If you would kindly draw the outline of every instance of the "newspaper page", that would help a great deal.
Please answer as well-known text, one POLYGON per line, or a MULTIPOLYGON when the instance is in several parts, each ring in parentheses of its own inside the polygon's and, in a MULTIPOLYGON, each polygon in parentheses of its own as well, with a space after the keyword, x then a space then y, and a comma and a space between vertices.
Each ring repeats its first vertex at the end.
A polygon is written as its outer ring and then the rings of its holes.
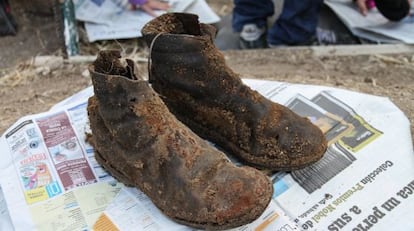
POLYGON ((0 230, 13 230, 13 224, 12 226, 10 215, 8 210, 6 201, 4 197, 3 191, 0 185, 0 230))
MULTIPOLYGON (((141 36, 141 30, 144 25, 154 17, 140 10, 131 10, 127 0, 96 0, 92 1, 88 0, 74 0, 76 20, 85 21, 85 27, 90 43, 99 40, 115 39, 136 38, 141 36)), ((208 5, 204 0, 168 0, 171 7, 170 12, 183 12, 197 14, 199 17, 200 22, 209 24, 218 22, 221 20, 208 5)), ((158 15, 165 13, 165 11, 156 11, 158 15)))
POLYGON ((414 44, 414 4, 412 6, 411 14, 399 22, 392 22, 387 19, 375 8, 369 10, 366 16, 363 16, 359 11, 355 3, 350 0, 326 0, 324 3, 331 8, 350 30, 356 36, 380 43, 399 43, 414 44))
POLYGON ((282 84, 278 86, 274 84, 249 81, 260 92, 271 99, 284 104, 300 115, 305 116, 322 128, 330 144, 326 153, 320 161, 308 167, 288 173, 277 173, 273 176, 275 184, 276 195, 275 201, 294 221, 303 230, 386 230, 391 227, 396 230, 410 230, 414 229, 410 211, 414 206, 414 155, 410 130, 409 122, 402 112, 386 98, 379 97, 336 89, 318 88, 310 86, 282 84))
MULTIPOLYGON (((245 83, 271 100, 287 106, 300 115, 305 117, 321 128, 329 142, 329 147, 323 158, 313 165, 291 172, 277 172, 271 175, 274 186, 273 200, 261 217, 252 223, 233 230, 383 230, 391 226, 397 230, 414 230, 414 224, 410 215, 414 204, 414 154, 408 119, 389 99, 330 87, 294 84, 271 81, 244 79, 245 83)), ((22 117, 0 137, 1 158, 0 167, 0 184, 3 191, 4 202, 0 199, 2 227, 7 221, 17 230, 187 230, 193 229, 178 224, 163 215, 143 193, 134 188, 128 188, 117 182, 102 169, 94 159, 93 148, 87 143, 85 134, 89 131, 86 109, 88 97, 94 93, 90 87, 59 103, 48 112, 22 117)))
MULTIPOLYGON (((65 100, 63 104, 68 103, 64 108, 58 108, 44 113, 24 117, 19 120, 3 134, 0 140, 0 145, 2 161, 0 167, 0 184, 3 190, 4 196, 0 197, 2 225, 7 225, 7 221, 12 224, 15 230, 86 230, 94 224, 102 212, 117 194, 122 185, 116 181, 102 169, 95 160, 92 147, 86 141, 85 133, 87 128, 86 100, 92 93, 91 88, 74 96, 74 98, 82 96, 82 101, 71 105, 72 100, 65 100)), ((4 230, 13 230, 11 227, 4 230)))

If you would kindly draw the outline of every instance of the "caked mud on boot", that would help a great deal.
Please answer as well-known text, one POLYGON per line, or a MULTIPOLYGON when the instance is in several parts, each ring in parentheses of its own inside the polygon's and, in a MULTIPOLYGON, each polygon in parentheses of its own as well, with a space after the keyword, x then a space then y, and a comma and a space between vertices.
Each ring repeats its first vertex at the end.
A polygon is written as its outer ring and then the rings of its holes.
POLYGON ((321 159, 327 148, 327 142, 321 130, 305 118, 299 116, 287 108, 271 101, 243 84, 239 76, 226 66, 223 56, 213 43, 215 28, 209 25, 199 23, 196 15, 181 13, 168 13, 155 18, 143 27, 142 34, 150 46, 149 69, 149 80, 154 90, 158 92, 172 113, 200 136, 215 143, 228 152, 239 157, 247 163, 257 167, 273 170, 291 170, 304 167, 321 159))
POLYGON ((163 102, 146 81, 140 80, 134 72, 134 65, 130 60, 125 68, 120 61, 120 53, 116 51, 102 51, 95 62, 89 68, 93 82, 95 95, 88 100, 88 113, 92 133, 91 142, 95 149, 98 162, 115 177, 126 184, 132 185, 144 192, 163 213, 177 222, 197 228, 212 230, 225 229, 240 226, 251 222, 260 216, 268 205, 271 199, 273 191, 272 183, 268 177, 256 169, 249 167, 237 167, 226 158, 225 154, 215 149, 175 118, 169 111, 163 102))

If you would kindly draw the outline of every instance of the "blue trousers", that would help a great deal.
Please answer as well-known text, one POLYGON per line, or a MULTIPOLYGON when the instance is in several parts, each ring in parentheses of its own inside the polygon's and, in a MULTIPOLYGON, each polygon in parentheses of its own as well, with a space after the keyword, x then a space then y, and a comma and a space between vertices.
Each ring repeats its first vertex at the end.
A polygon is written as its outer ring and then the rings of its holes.
MULTIPOLYGON (((284 0, 283 8, 280 16, 279 17, 268 30, 267 39, 268 43, 272 45, 279 45, 283 44, 288 45, 293 45, 302 44, 308 41, 315 33, 318 21, 319 10, 324 0, 284 0)), ((234 0, 233 20, 232 25, 235 32, 240 32, 245 24, 255 24, 260 27, 266 26, 268 17, 274 15, 274 5, 272 0, 234 0)))

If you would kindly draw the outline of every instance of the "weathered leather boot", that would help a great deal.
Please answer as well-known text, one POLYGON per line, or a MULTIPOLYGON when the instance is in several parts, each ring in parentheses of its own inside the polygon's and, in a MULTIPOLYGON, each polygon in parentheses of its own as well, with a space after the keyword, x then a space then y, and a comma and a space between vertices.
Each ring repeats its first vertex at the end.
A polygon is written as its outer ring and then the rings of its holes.
POLYGON ((240 226, 251 222, 261 215, 270 201, 273 191, 270 179, 258 170, 250 167, 238 167, 229 161, 226 156, 199 137, 174 117, 157 94, 149 87, 148 82, 138 79, 134 71, 133 62, 129 60, 127 67, 123 67, 120 62, 120 53, 115 51, 101 52, 94 64, 89 68, 92 78, 95 95, 88 100, 88 112, 92 134, 91 141, 95 149, 98 162, 120 181, 138 188, 144 192, 163 213, 178 222, 187 225, 197 228, 210 229, 225 229, 240 226))
POLYGON ((323 133, 307 119, 301 117, 282 105, 272 102, 243 84, 239 76, 226 66, 224 57, 214 45, 213 40, 215 33, 214 27, 204 24, 200 24, 196 15, 181 13, 170 13, 159 16, 148 23, 142 28, 142 33, 150 47, 150 61, 149 80, 154 90, 160 94, 172 113, 180 120, 200 136, 215 143, 228 152, 239 157, 247 163, 260 168, 265 168, 273 170, 291 170, 301 168, 318 161, 326 151, 327 143, 323 133))

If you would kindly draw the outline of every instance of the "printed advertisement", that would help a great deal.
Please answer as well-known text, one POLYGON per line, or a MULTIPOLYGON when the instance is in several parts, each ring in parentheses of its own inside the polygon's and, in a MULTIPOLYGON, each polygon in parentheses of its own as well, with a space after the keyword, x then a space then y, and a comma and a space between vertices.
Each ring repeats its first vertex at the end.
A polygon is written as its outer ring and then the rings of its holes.
POLYGON ((5 137, 10 148, 10 152, 14 160, 14 164, 18 174, 20 183, 22 187, 25 198, 28 203, 33 203, 45 200, 60 194, 62 191, 52 167, 48 153, 44 145, 44 141, 37 131, 35 125, 32 120, 27 120, 5 135, 5 137))
POLYGON ((67 114, 62 112, 45 118, 40 118, 36 120, 44 138, 44 141, 52 158, 54 164, 64 189, 67 190, 76 187, 97 182, 97 181, 87 161, 84 151, 80 145, 79 139, 76 135, 72 127, 67 114))

